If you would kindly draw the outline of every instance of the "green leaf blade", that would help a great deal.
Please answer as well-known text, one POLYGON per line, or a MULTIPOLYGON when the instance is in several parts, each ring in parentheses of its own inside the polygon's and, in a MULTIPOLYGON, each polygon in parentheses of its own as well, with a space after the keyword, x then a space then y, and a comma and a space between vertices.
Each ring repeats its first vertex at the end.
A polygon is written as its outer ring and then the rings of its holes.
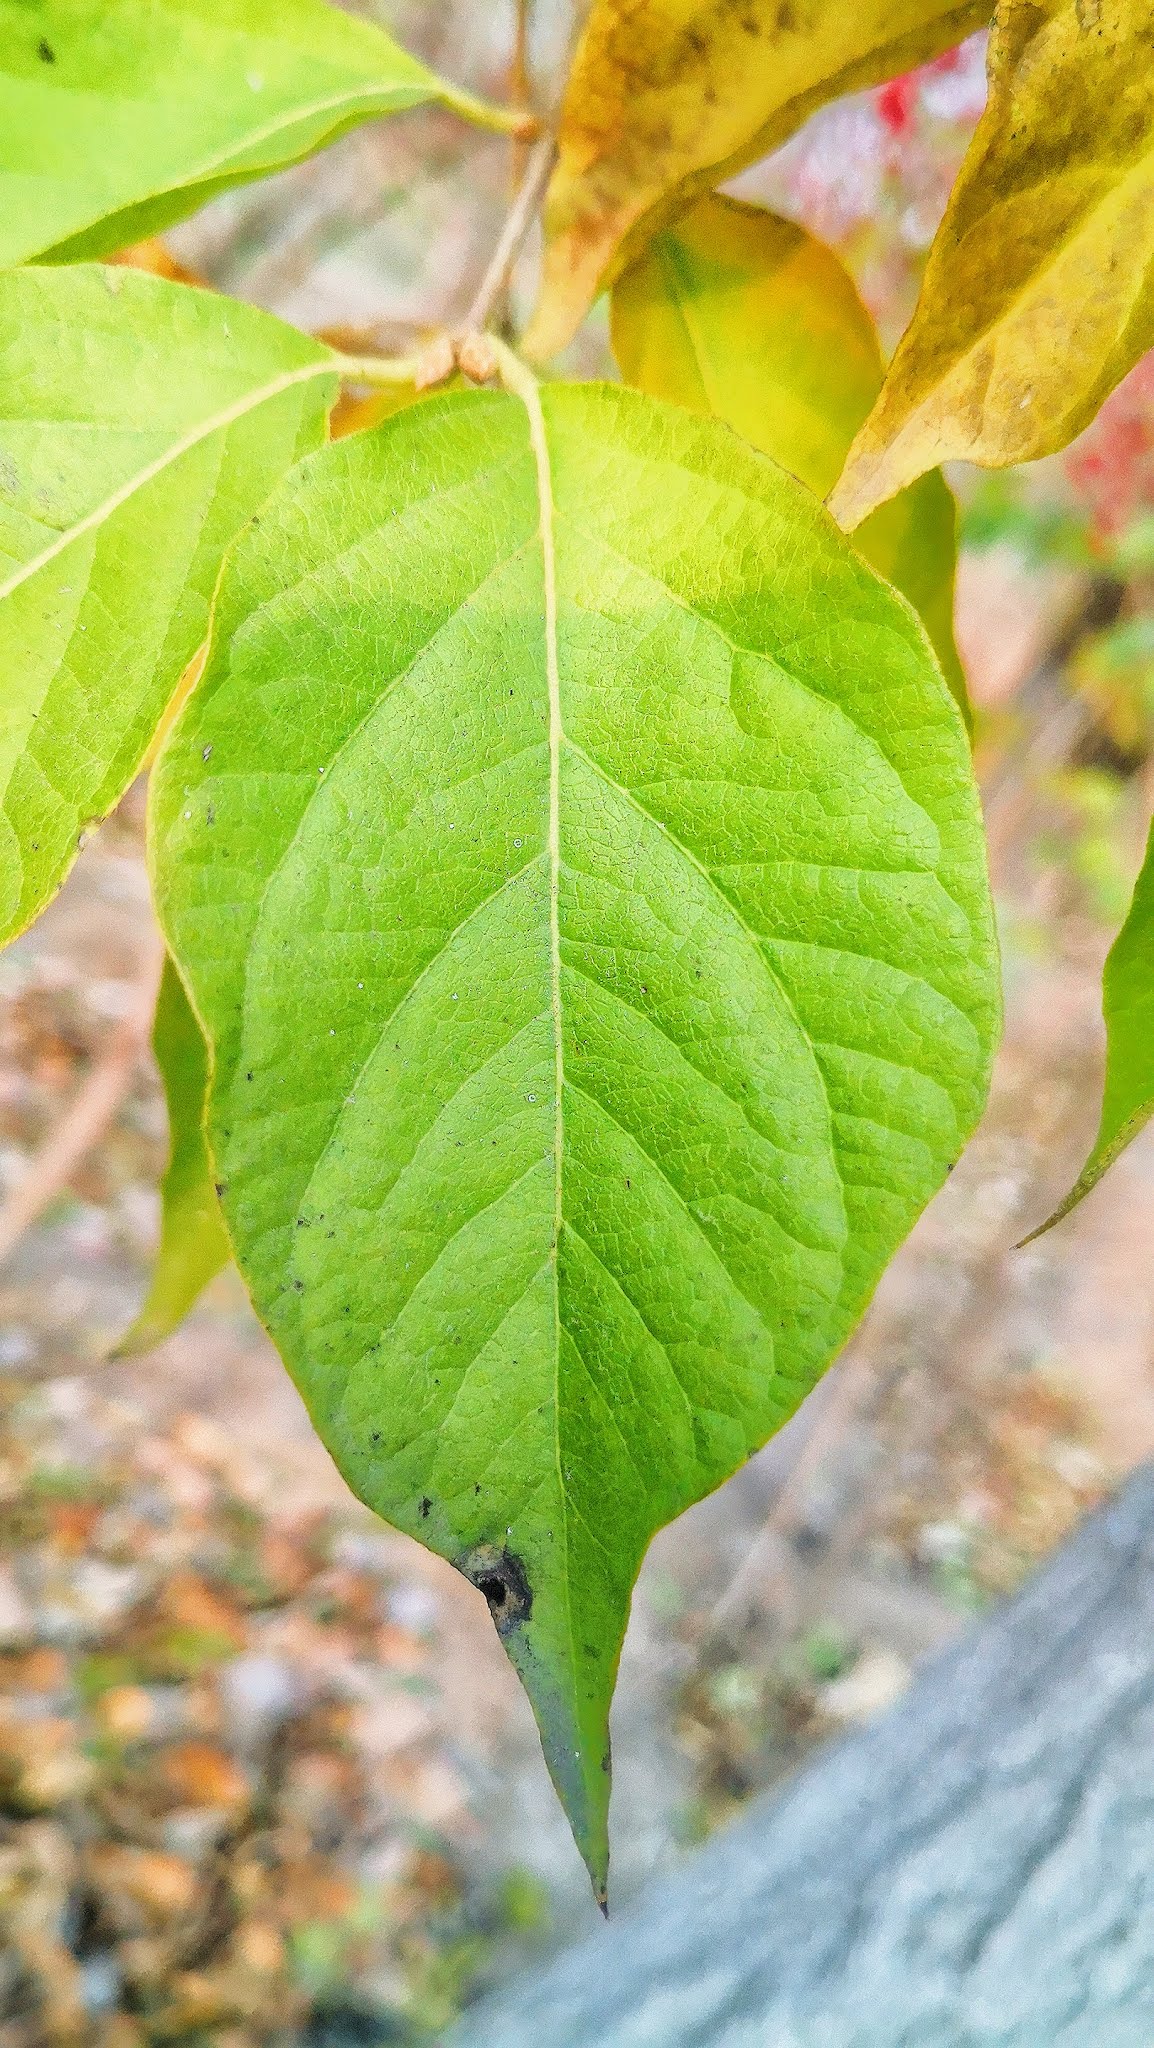
POLYGON ((153 1034, 153 1048, 164 1088, 170 1129, 169 1161, 161 1184, 162 1208, 161 1237, 149 1290, 139 1315, 117 1347, 116 1357, 146 1353, 175 1330, 211 1280, 231 1260, 231 1250, 221 1215, 204 1128, 209 1080, 207 1053, 202 1033, 172 961, 166 957, 159 990, 153 1034))
MULTIPOLYGON (((803 229, 757 206, 713 194, 661 233, 612 289, 612 334, 615 353, 626 380, 652 395, 719 418, 825 499, 841 473, 850 445, 883 386, 882 362, 873 322, 838 257, 803 229)), ((940 473, 933 473, 874 514, 855 534, 855 544, 868 561, 909 599, 922 618, 951 689, 969 719, 968 694, 952 628, 957 546, 955 503, 940 473)))
POLYGON ((254 309, 129 271, 84 266, 71 271, 29 269, 0 276, 0 665, 5 680, 0 728, 0 939, 26 927, 64 878, 84 829, 109 811, 137 772, 170 697, 204 637, 220 561, 229 543, 292 461, 321 444, 337 381, 329 351, 254 309))
POLYGON ((38 259, 69 262, 101 256, 177 222, 224 190, 294 164, 362 121, 442 97, 479 117, 486 112, 443 84, 376 27, 320 0, 51 0, 0 0, 0 266, 38 259))
POLYGON ((211 1142, 241 1269, 335 1459, 361 1498, 481 1584, 536 1711, 549 1764, 599 1893, 607 1875, 608 1708, 635 1575, 653 1532, 727 1476, 785 1419, 823 1368, 979 1113, 996 1025, 996 971, 980 829, 964 735, 916 626, 797 484, 716 427, 620 390, 545 390, 534 445, 519 402, 480 393, 429 401, 301 466, 235 551, 221 589, 214 655, 162 758, 155 785, 155 857, 162 916, 214 1048, 211 1142))
POLYGON ((1127 917, 1109 953, 1103 974, 1103 1008, 1107 1037, 1106 1073, 1100 1127, 1093 1149, 1073 1188, 1051 1216, 1024 1241, 1029 1243, 1069 1215, 1092 1190, 1154 1115, 1154 835, 1152 831, 1127 917))

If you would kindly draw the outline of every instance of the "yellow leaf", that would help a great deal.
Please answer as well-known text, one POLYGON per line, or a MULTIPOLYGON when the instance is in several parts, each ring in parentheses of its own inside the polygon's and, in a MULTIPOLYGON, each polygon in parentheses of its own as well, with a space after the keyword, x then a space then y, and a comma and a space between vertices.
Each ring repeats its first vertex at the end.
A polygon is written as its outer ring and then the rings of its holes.
MULTIPOLYGON (((882 360, 872 320, 838 257, 802 229, 762 208, 711 195, 654 239, 643 257, 618 280, 612 295, 612 343, 625 380, 655 396, 720 419, 824 497, 838 476, 853 437, 882 387, 882 360)), ((876 514, 856 536, 859 550, 920 612, 952 690, 966 709, 964 680, 953 636, 953 594, 956 551, 954 503, 940 475, 927 477, 876 514)))
POLYGON ((696 198, 778 145, 818 107, 840 94, 884 80, 949 48, 990 18, 989 0, 786 0, 594 0, 570 79, 560 123, 559 154, 546 209, 547 250, 542 298, 525 345, 530 356, 543 361, 566 344, 597 295, 640 251, 654 232, 696 198))
POLYGON ((1003 0, 990 50, 990 98, 931 252, 919 305, 891 366, 880 400, 858 436, 831 505, 843 525, 852 526, 912 479, 951 457, 995 467, 1041 457, 1070 442, 1154 339, 1154 20, 1150 0, 1003 0))

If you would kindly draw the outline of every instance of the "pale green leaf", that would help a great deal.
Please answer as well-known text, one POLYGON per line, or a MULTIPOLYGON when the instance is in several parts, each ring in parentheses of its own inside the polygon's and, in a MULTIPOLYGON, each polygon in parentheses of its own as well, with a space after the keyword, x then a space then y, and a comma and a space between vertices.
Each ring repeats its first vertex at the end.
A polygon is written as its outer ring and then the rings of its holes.
POLYGON ((294 459, 320 445, 337 384, 330 351, 255 309, 133 271, 85 266, 74 269, 30 269, 0 274, 0 938, 7 938, 34 918, 67 872, 84 828, 109 810, 134 776, 182 673, 206 635, 211 597, 225 548, 294 459))
POLYGON ((945 460, 960 459, 995 467, 1039 458, 1064 446, 1088 423, 1110 391, 1154 342, 1154 25, 1150 0, 1001 0, 991 44, 989 100, 932 248, 917 310, 892 362, 880 400, 859 434, 831 503, 841 523, 851 527, 898 490, 945 460))
POLYGON ((982 1106, 996 1026, 997 974, 981 825, 963 726, 911 611, 863 563, 806 490, 719 425, 619 388, 554 386, 519 399, 474 391, 429 400, 299 466, 229 557, 206 674, 160 757, 153 800, 154 860, 161 914, 214 1051, 209 1131, 231 1238, 250 1290, 342 1471, 361 1498, 480 1584, 534 1704, 550 1768, 599 1891, 606 1880, 609 1704, 634 1578, 653 1532, 726 1477, 788 1416, 853 1326, 885 1263, 955 1159, 982 1106))
POLYGON ((1137 881, 1128 915, 1108 956, 1103 976, 1103 1009, 1107 1034, 1107 1061, 1103 1104, 1098 1137, 1080 1177, 1059 1207, 1032 1236, 1040 1235, 1071 1212, 1098 1182, 1154 1115, 1154 834, 1152 830, 1143 867, 1137 881))
MULTIPOLYGON (((612 333, 615 355, 627 380, 652 395, 715 415, 825 498, 840 474, 850 443, 881 389, 883 368, 872 319, 838 258, 803 229, 759 207, 712 195, 659 235, 612 289, 612 333)), ((858 550, 919 610, 952 690, 967 711, 965 684, 952 630, 957 531, 954 502, 940 475, 932 475, 880 511, 854 536, 858 550)))
POLYGON ((169 1123, 170 1145, 168 1166, 162 1181, 161 1237, 149 1291, 140 1314, 117 1348, 118 1357, 149 1351, 177 1327, 210 1280, 230 1261, 231 1253, 214 1184, 214 1172, 204 1131, 209 1075, 204 1039, 172 960, 165 960, 153 1030, 153 1048, 164 1087, 169 1123))
POLYGON ((525 346, 540 361, 562 349, 599 292, 637 255, 657 229, 705 192, 775 148, 817 108, 840 95, 886 79, 947 49, 990 19, 991 0, 743 0, 594 0, 566 90, 560 123, 559 158, 547 200, 545 270, 541 300, 525 346))
POLYGON ((0 265, 38 257, 66 261, 106 254, 181 220, 219 192, 298 162, 359 122, 440 97, 474 118, 501 119, 437 79, 378 28, 320 0, 0 0, 0 265))

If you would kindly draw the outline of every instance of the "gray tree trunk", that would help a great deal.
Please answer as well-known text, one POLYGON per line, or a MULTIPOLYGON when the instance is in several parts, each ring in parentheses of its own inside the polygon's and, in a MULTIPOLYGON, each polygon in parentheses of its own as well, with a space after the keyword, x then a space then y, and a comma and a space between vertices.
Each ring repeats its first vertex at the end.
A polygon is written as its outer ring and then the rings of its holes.
POLYGON ((1147 1468, 1086 1524, 1011 1604, 927 1669, 897 1710, 829 1752, 650 1891, 640 1906, 478 2015, 454 2039, 454 2048, 1154 2048, 1154 1469, 1147 1468))

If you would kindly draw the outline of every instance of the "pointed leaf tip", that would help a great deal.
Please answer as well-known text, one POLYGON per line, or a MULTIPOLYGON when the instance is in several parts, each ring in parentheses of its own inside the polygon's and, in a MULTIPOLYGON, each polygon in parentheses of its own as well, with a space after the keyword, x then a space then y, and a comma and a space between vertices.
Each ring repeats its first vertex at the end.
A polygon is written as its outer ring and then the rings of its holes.
POLYGON ((1028 1245, 1064 1219, 1098 1183, 1154 1116, 1154 831, 1152 827, 1143 865, 1137 879, 1127 917, 1107 958, 1103 978, 1103 1010, 1107 1041, 1105 1082, 1099 1132, 1085 1167, 1068 1195, 1048 1219, 1021 1242, 1028 1245))
POLYGON ((776 148, 819 107, 842 94, 887 79, 949 48, 989 20, 991 0, 832 0, 811 0, 802 8, 778 0, 744 0, 743 6, 687 4, 685 0, 593 0, 570 75, 560 120, 559 155, 546 206, 546 257, 541 298, 524 346, 531 359, 545 362, 568 343, 594 299, 642 250, 655 231, 699 197, 776 148))
POLYGON ((876 407, 856 438, 830 507, 847 530, 927 470, 956 458, 995 467, 1038 459, 1066 446, 1096 413, 1104 398, 1154 342, 1154 300, 1147 285, 1154 254, 1154 88, 1150 0, 1002 0, 990 43, 990 96, 931 250, 915 315, 896 352, 876 407))
POLYGON ((164 963, 153 1031, 153 1049, 164 1088, 169 1125, 169 1158, 161 1186, 161 1237, 148 1293, 139 1315, 111 1354, 116 1359, 147 1352, 173 1333, 205 1288, 232 1258, 220 1208, 204 1128, 208 1091, 208 1061, 203 1036, 171 958, 164 963))

